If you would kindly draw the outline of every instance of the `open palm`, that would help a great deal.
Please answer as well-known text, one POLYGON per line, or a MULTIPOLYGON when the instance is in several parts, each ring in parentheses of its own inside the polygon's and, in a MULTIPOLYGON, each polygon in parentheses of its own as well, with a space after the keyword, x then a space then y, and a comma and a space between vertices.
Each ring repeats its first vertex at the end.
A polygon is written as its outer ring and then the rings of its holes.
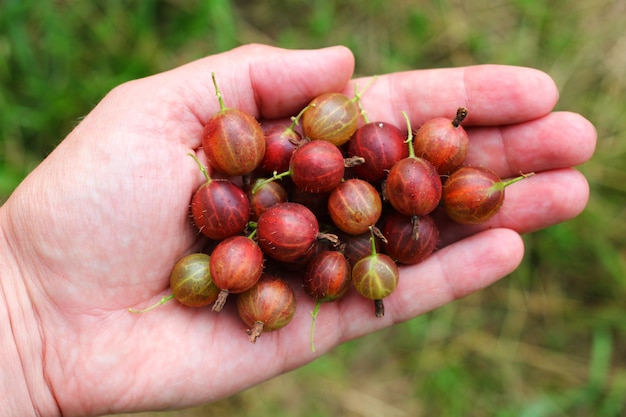
POLYGON ((309 349, 310 312, 313 305, 297 288, 298 306, 293 323, 278 332, 264 334, 255 345, 250 343, 230 304, 223 313, 187 308, 173 302, 142 316, 129 313, 128 307, 145 307, 165 295, 172 266, 184 254, 201 249, 204 242, 190 224, 187 208, 192 194, 204 179, 188 152, 195 152, 203 159, 200 148, 202 124, 219 109, 209 74, 215 72, 227 106, 244 109, 263 121, 289 118, 316 95, 330 90, 352 94, 355 82, 364 86, 368 80, 352 80, 353 58, 344 47, 313 51, 289 51, 253 45, 203 59, 155 76, 126 83, 113 90, 17 189, 2 209, 0 221, 25 287, 24 297, 32 306, 38 335, 44 378, 50 391, 49 403, 38 405, 42 409, 58 407, 64 416, 185 407, 220 398, 303 364, 341 342, 418 315, 491 284, 517 267, 524 253, 519 233, 540 229, 576 216, 587 204, 587 181, 571 167, 586 161, 594 151, 595 130, 583 117, 569 113, 551 113, 559 94, 548 76, 531 69, 495 66, 405 72, 381 76, 366 90, 362 102, 370 120, 384 120, 404 127, 403 110, 410 115, 414 128, 431 116, 452 115, 461 104, 471 111, 466 123, 471 139, 469 162, 488 165, 504 177, 532 171, 538 174, 507 189, 507 201, 501 213, 486 225, 468 227, 444 226, 441 237, 446 246, 421 264, 402 269, 399 289, 388 299, 384 318, 374 318, 371 303, 353 294, 338 303, 325 304, 316 323, 316 353, 309 349))

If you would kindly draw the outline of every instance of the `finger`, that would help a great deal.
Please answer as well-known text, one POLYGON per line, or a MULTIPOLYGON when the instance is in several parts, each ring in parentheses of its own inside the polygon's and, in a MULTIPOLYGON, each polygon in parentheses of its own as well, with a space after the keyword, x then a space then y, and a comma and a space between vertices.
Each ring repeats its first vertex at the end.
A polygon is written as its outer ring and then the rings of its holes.
MULTIPOLYGON (((405 123, 400 112, 405 110, 410 116, 414 129, 429 118, 443 116, 453 118, 459 105, 469 108, 469 113, 464 125, 497 125, 517 123, 543 116, 552 110, 558 98, 558 91, 552 79, 546 74, 538 70, 521 67, 494 65, 482 65, 457 68, 407 71, 378 77, 362 96, 362 104, 371 120, 384 120, 404 127, 405 123)), ((360 85, 367 85, 371 79, 364 78, 353 81, 360 85)), ((349 95, 354 87, 350 85, 345 91, 349 95)))
POLYGON ((342 90, 351 77, 354 69, 354 58, 349 49, 339 46, 313 50, 290 50, 262 45, 246 45, 221 54, 205 58, 191 63, 177 69, 169 74, 175 83, 193 83, 187 95, 187 103, 198 116, 200 120, 206 121, 219 109, 210 73, 215 72, 216 79, 226 105, 246 111, 261 119, 266 118, 270 119, 294 115, 314 97, 324 92, 342 90))
POLYGON ((515 183, 506 188, 504 202, 498 214, 484 224, 476 225, 460 225, 446 220, 440 211, 437 219, 440 226, 440 238, 443 246, 485 229, 502 227, 511 229, 519 233, 525 233, 538 230, 575 218, 584 210, 589 198, 589 186, 587 180, 579 171, 570 168, 543 172, 515 183))
POLYGON ((580 165, 590 159, 594 152, 597 138, 596 130, 592 124, 581 116, 577 114, 566 112, 555 112, 543 117, 524 123, 496 128, 477 127, 468 129, 470 140, 466 164, 486 166, 494 170, 501 176, 505 177, 517 175, 521 172, 534 172, 580 165))

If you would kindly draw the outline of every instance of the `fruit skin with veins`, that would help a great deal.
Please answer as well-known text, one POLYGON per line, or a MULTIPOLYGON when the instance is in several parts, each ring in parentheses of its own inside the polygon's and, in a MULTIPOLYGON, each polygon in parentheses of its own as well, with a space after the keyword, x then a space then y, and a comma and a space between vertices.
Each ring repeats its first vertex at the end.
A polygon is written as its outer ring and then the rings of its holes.
POLYGON ((357 129, 359 118, 361 113, 354 101, 341 93, 332 92, 319 95, 310 102, 302 116, 302 125, 304 136, 312 140, 321 140, 329 142, 337 146, 340 146, 346 143, 357 129))
POLYGON ((170 276, 170 285, 174 298, 182 304, 191 307, 200 307, 214 303, 219 294, 220 290, 213 282, 210 272, 210 256, 203 253, 193 253, 183 257, 175 264, 170 276))
POLYGON ((257 168, 264 157, 266 146, 265 136, 260 124, 253 116, 239 109, 226 107, 223 100, 215 79, 215 74, 211 74, 221 109, 207 121, 203 130, 202 145, 211 166, 218 171, 230 176, 238 176, 248 174, 257 168))
POLYGON ((288 194, 284 187, 279 183, 274 181, 265 183, 263 179, 259 178, 251 185, 247 193, 251 211, 250 219, 254 221, 258 221, 258 219, 267 209, 276 204, 287 202, 288 198, 288 194), (255 193, 251 191, 255 189, 255 193), (260 183, 264 183, 257 186, 260 183))
POLYGON ((247 333, 251 342, 254 344, 263 332, 270 332, 278 330, 284 327, 292 320, 296 310, 296 300, 295 295, 290 285, 280 277, 264 273, 256 284, 251 288, 245 292, 237 296, 237 308, 238 314, 241 319, 248 327, 247 333))
POLYGON ((256 284, 262 274, 264 265, 264 259, 262 251, 255 241, 248 237, 239 235, 230 237, 218 243, 211 254, 210 267, 214 283, 221 290, 219 295, 213 306, 213 311, 221 311, 226 301, 227 296, 232 293, 237 294, 246 291, 256 284))
POLYGON ((424 158, 408 157, 396 163, 390 171, 386 181, 386 196, 392 206, 400 213, 410 216, 419 216, 429 214, 438 206, 442 195, 442 185, 440 177, 433 165, 424 158))
POLYGON ((375 310, 375 317, 384 317, 384 308, 383 299, 393 293, 398 285, 399 275, 398 267, 394 260, 386 254, 377 252, 376 247, 374 233, 370 235, 371 253, 354 264, 351 273, 354 286, 359 294, 368 299, 374 300, 375 310))
POLYGON ((338 251, 327 250, 319 253, 313 257, 306 268, 303 279, 303 288, 305 293, 316 301, 312 316, 311 333, 310 337, 311 341, 311 350, 315 352, 314 337, 314 329, 316 320, 322 303, 330 302, 338 300, 343 297, 348 290, 351 282, 351 265, 343 254, 338 251))
POLYGON ((241 233, 246 226, 250 216, 250 204, 245 192, 229 180, 225 179, 213 179, 200 186, 193 196, 191 202, 191 213, 195 225, 200 232, 211 239, 220 240, 241 233))
POLYGON ((521 174, 520 176, 504 181, 500 177, 494 170, 481 166, 464 166, 452 173, 446 181, 443 187, 442 204, 447 215, 457 223, 466 224, 479 224, 487 221, 497 214, 503 204, 505 196, 505 188, 514 183, 533 175, 534 173, 521 174))
POLYGON ((319 233, 319 224, 316 216, 307 207, 298 203, 288 202, 274 205, 265 211, 259 218, 257 225, 258 242, 264 253, 276 260, 283 262, 295 262, 307 254, 313 248, 319 233))
POLYGON ((266 174, 272 174, 275 172, 283 172, 288 170, 291 156, 302 140, 301 135, 292 128, 279 125, 276 125, 269 128, 265 131, 266 148, 264 156, 258 168, 266 174))
POLYGON ((380 230, 386 239, 384 247, 385 253, 392 257, 396 262, 407 265, 419 263, 431 255, 437 247, 439 239, 439 229, 433 217, 429 215, 419 216, 408 216, 395 212, 391 212, 386 215, 380 230))
POLYGON ((452 172, 461 166, 465 159, 469 145, 469 136, 461 124, 468 114, 468 110, 463 107, 457 108, 457 114, 453 120, 443 117, 436 117, 425 122, 418 130, 413 141, 414 152, 418 156, 428 160, 436 168, 440 175, 446 175, 452 172))
POLYGON ((244 191, 228 179, 211 179, 207 169, 194 154, 189 154, 194 160, 207 180, 193 193, 190 205, 191 216, 195 225, 200 232, 211 239, 219 240, 241 233, 246 226, 250 216, 250 203, 244 191))
POLYGON ((373 227, 382 215, 382 201, 376 188, 366 181, 358 178, 352 178, 343 182, 331 192, 327 203, 329 213, 334 224, 342 231, 349 234, 356 235, 367 232, 372 225, 373 227))
POLYGON ((365 159, 362 164, 353 167, 355 174, 360 178, 373 183, 379 183, 386 178, 389 169, 398 161, 408 156, 409 152, 404 140, 406 140, 402 132, 393 124, 382 122, 370 122, 358 128, 348 143, 348 155, 352 157, 359 156, 365 159))
MULTIPOLYGON (((341 243, 341 249, 351 266, 352 266, 362 258, 369 255, 371 252, 370 231, 357 235, 344 234, 340 237, 341 243)), ((381 248, 378 240, 377 239, 375 242, 377 252, 381 248)))
POLYGON ((290 160, 290 177, 296 186, 305 192, 314 193, 323 193, 331 191, 339 185, 344 177, 345 167, 345 160, 339 148, 331 143, 323 141, 312 141, 299 146, 293 153, 290 160))
POLYGON ((305 141, 292 153, 289 164, 289 170, 279 173, 275 172, 273 176, 260 182, 258 182, 252 190, 252 193, 256 193, 257 189, 265 183, 274 181, 289 176, 297 188, 304 192, 314 194, 323 194, 329 192, 338 186, 343 179, 345 171, 345 166, 346 162, 340 149, 331 143, 324 141, 305 141))
POLYGON ((128 308, 130 312, 137 314, 145 313, 161 305, 165 304, 174 298, 181 304, 188 307, 202 307, 213 303, 218 297, 220 293, 220 289, 214 284, 210 271, 210 256, 204 253, 192 253, 183 257, 176 262, 171 272, 169 282, 172 293, 163 297, 157 302, 147 308, 141 309, 128 308))
POLYGON ((351 267, 348 261, 342 253, 338 251, 329 250, 318 253, 308 264, 304 274, 303 283, 303 288, 306 294, 318 301, 324 302, 328 302, 336 300, 342 297, 347 291, 350 285, 351 271, 351 267))

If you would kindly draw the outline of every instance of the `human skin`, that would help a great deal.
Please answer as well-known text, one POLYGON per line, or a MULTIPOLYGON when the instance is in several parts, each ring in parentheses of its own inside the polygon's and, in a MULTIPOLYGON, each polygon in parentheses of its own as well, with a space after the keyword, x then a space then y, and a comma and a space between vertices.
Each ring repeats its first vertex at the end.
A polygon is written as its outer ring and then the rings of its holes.
POLYGON ((286 50, 260 45, 247 45, 222 54, 210 56, 163 73, 123 84, 112 90, 20 185, 0 209, 0 318, 0 404, 5 416, 76 416, 188 407, 222 398, 307 363, 341 343, 412 318, 481 289, 512 272, 522 260, 524 248, 520 234, 542 229, 575 217, 585 208, 589 193, 587 181, 575 167, 592 157, 596 139, 595 128, 582 116, 568 112, 553 112, 559 93, 549 76, 535 69, 490 65, 431 70, 417 70, 378 76, 363 95, 362 104, 370 120, 383 120, 405 127, 402 111, 409 113, 414 128, 433 116, 452 115, 460 105, 470 109, 464 124, 471 142, 467 163, 488 165, 504 178, 528 171, 537 174, 508 188, 505 203, 499 214, 484 225, 464 226, 442 223, 442 248, 420 264, 402 267, 398 289, 385 300, 385 317, 373 318, 371 302, 350 291, 346 298, 325 307, 316 322, 316 352, 311 352, 308 329, 313 302, 297 287, 298 308, 293 323, 250 344, 230 305, 220 314, 170 303, 141 316, 129 313, 129 307, 144 308, 166 295, 171 267, 185 254, 202 249, 205 242, 189 221, 187 208, 193 191, 205 181, 189 152, 207 164, 200 147, 202 126, 219 108, 210 76, 214 70, 227 106, 246 110, 263 122, 289 119, 318 94, 332 90, 352 95, 355 83, 367 86, 368 78, 353 79, 354 59, 348 48, 334 47, 317 50, 286 50))

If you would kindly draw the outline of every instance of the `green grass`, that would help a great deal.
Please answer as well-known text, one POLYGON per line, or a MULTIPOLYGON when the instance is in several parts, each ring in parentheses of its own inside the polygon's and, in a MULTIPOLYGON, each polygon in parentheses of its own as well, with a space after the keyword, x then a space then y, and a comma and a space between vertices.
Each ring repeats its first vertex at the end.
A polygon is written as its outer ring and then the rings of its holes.
POLYGON ((294 48, 311 48, 343 43, 355 52, 358 74, 376 74, 407 69, 491 63, 514 64, 538 68, 552 74, 562 93, 557 109, 581 112, 598 127, 599 141, 595 158, 580 168, 590 181, 592 196, 587 210, 575 220, 524 237, 528 249, 523 264, 513 274, 490 288, 411 321, 345 345, 305 367, 218 402, 182 412, 145 413, 137 416, 263 415, 284 416, 496 416, 500 417, 617 416, 626 414, 622 396, 626 389, 626 325, 623 299, 626 295, 626 135, 626 62, 624 58, 623 3, 606 0, 587 2, 512 0, 506 2, 441 0, 426 2, 291 0, 256 2, 219 0, 123 1, 95 2, 8 0, 0 4, 0 201, 5 200, 14 187, 114 85, 248 42, 260 42, 294 48))

